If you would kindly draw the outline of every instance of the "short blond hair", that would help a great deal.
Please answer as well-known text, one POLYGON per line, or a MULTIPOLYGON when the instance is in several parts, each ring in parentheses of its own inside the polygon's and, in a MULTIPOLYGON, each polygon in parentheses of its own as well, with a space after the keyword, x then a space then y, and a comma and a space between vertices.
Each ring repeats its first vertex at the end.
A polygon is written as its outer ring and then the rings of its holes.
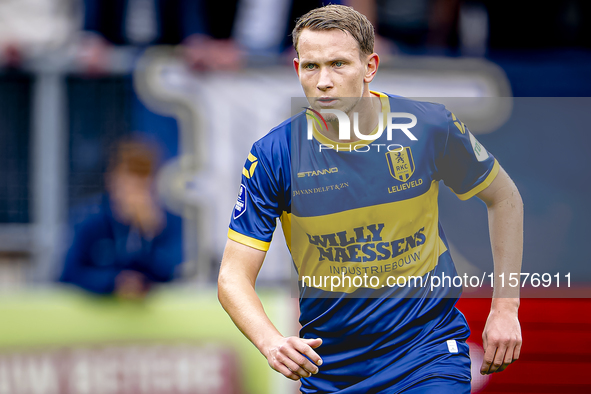
POLYGON ((298 43, 301 32, 307 28, 314 31, 319 31, 337 29, 349 33, 357 41, 361 53, 368 55, 373 54, 375 35, 373 26, 365 16, 352 8, 347 6, 339 5, 327 5, 310 11, 298 19, 292 33, 293 45, 299 57, 298 47, 298 43))

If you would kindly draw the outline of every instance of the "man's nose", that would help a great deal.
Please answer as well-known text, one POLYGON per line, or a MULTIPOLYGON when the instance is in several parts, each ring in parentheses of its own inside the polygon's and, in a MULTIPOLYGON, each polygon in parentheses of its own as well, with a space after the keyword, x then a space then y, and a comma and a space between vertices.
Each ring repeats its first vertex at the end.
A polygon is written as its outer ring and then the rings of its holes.
POLYGON ((327 68, 321 68, 318 81, 317 83, 317 87, 319 90, 324 91, 333 87, 333 85, 330 70, 327 68))

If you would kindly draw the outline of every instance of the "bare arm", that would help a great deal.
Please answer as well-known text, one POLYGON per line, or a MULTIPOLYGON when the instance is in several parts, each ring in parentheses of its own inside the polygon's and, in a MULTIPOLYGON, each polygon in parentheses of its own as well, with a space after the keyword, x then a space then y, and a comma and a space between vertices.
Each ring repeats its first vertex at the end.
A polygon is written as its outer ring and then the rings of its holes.
POLYGON ((221 304, 239 329, 259 350, 267 359, 271 367, 290 379, 297 380, 318 371, 318 367, 308 360, 304 355, 319 365, 323 364, 320 358, 313 349, 318 347, 323 342, 319 339, 301 339, 297 337, 291 337, 285 338, 275 327, 267 316, 255 291, 256 279, 263 262, 266 253, 228 239, 225 249, 218 280, 218 297, 221 304))
POLYGON ((494 263, 495 279, 494 290, 491 308, 483 334, 483 345, 485 353, 481 371, 482 375, 504 370, 508 365, 519 358, 522 341, 520 326, 517 315, 519 304, 519 286, 513 287, 506 285, 510 274, 515 273, 519 276, 521 269, 523 246, 523 203, 520 195, 515 185, 505 171, 501 168, 497 176, 491 185, 477 195, 488 206, 489 228, 494 263), (503 288, 499 276, 500 272, 505 274, 505 285, 503 288))

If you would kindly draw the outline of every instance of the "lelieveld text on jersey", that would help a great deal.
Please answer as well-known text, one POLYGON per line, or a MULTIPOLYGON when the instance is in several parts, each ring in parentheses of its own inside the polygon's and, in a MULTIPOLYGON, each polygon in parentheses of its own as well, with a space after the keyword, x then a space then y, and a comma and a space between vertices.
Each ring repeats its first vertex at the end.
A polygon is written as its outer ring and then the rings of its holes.
POLYGON ((388 189, 388 193, 395 193, 401 191, 406 190, 422 185, 423 181, 423 180, 419 178, 418 180, 404 183, 400 185, 396 185, 389 188, 388 189))

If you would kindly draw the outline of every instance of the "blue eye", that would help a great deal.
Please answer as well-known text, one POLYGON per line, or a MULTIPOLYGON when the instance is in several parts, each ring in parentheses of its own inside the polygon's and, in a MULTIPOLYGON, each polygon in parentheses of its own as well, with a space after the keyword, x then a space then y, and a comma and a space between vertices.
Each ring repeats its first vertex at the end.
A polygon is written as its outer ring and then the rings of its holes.
POLYGON ((308 64, 304 66, 304 68, 310 70, 314 69, 315 65, 313 64, 308 64))
POLYGON ((344 62, 340 61, 338 61, 333 64, 337 67, 340 67, 344 65, 344 62))

